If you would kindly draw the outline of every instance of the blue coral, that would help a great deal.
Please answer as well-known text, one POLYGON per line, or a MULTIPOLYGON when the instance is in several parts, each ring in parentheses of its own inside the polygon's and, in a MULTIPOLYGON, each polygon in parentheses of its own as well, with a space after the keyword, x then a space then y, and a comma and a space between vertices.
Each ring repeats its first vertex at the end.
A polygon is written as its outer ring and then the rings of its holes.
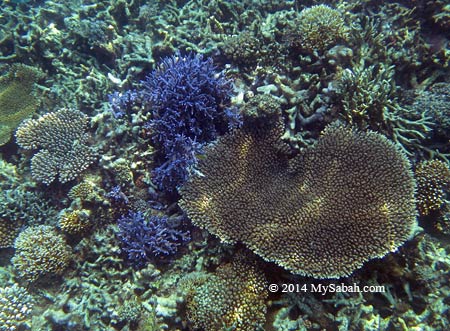
POLYGON ((175 254, 182 242, 190 240, 189 232, 183 232, 174 225, 168 217, 164 216, 153 216, 147 217, 141 212, 130 211, 129 213, 119 218, 118 223, 119 230, 118 236, 122 243, 122 251, 127 254, 128 260, 133 263, 136 267, 140 267, 144 266, 146 262, 151 261, 160 256, 169 256, 175 254))
POLYGON ((188 175, 196 163, 196 153, 201 152, 201 145, 211 141, 231 128, 239 126, 241 122, 240 116, 236 109, 230 107, 232 92, 232 83, 224 77, 223 73, 219 73, 210 58, 204 59, 202 55, 198 55, 191 53, 185 56, 178 53, 174 56, 163 59, 158 68, 149 74, 142 83, 143 87, 142 95, 144 100, 149 103, 152 115, 149 125, 153 133, 153 142, 160 152, 159 166, 153 171, 153 178, 159 189, 166 192, 172 192, 187 180, 188 175))

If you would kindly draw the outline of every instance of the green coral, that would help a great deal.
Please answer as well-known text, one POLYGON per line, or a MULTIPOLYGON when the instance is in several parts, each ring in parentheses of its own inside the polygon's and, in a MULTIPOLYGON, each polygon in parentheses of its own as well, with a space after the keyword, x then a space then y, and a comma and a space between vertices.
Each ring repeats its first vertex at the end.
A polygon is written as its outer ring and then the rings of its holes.
POLYGON ((425 111, 418 115, 410 113, 399 101, 397 95, 397 88, 394 78, 394 67, 383 63, 372 65, 367 64, 365 60, 361 60, 354 64, 352 69, 344 69, 339 78, 337 91, 343 110, 342 115, 346 121, 357 126, 362 129, 370 128, 384 133, 392 138, 408 155, 412 155, 414 151, 421 148, 421 142, 427 138, 433 124, 429 115, 425 111))
POLYGON ((21 122, 32 115, 37 108, 38 100, 33 93, 35 84, 42 75, 38 70, 32 67, 21 64, 13 64, 8 74, 0 78, 0 146, 6 144, 11 137, 12 133, 21 122))
POLYGON ((305 9, 300 12, 295 28, 290 38, 293 47, 309 53, 317 52, 322 53, 333 46, 346 41, 348 38, 349 29, 345 22, 343 17, 339 11, 323 4, 310 7, 305 9))

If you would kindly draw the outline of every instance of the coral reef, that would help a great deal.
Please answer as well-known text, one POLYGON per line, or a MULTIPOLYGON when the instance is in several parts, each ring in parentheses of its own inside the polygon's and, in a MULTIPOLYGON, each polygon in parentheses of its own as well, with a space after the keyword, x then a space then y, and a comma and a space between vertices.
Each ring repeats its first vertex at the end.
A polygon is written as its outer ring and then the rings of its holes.
POLYGON ((12 286, 0 287, 0 330, 9 331, 21 330, 24 325, 30 326, 31 315, 33 306, 33 300, 31 296, 25 288, 21 287, 17 284, 13 284, 12 286))
POLYGON ((186 295, 186 314, 194 329, 201 329, 206 331, 225 330, 253 331, 264 326, 266 309, 265 300, 268 296, 267 289, 267 281, 258 264, 250 255, 238 252, 229 263, 221 265, 214 273, 195 278, 191 282, 186 295))
POLYGON ((60 182, 64 183, 74 179, 95 160, 95 152, 87 143, 89 136, 85 131, 88 123, 88 117, 84 114, 76 110, 63 109, 56 112, 46 114, 35 120, 33 119, 23 122, 16 131, 16 141, 23 149, 40 149, 33 157, 31 161, 32 174, 35 179, 48 185, 58 176, 60 182))
POLYGON ((23 120, 31 116, 36 110, 38 103, 37 97, 33 94, 36 82, 43 76, 41 72, 35 68, 21 64, 15 64, 11 66, 8 74, 0 78, 0 146, 6 144, 9 140, 12 133, 23 120))
POLYGON ((440 160, 431 160, 429 161, 423 161, 418 164, 415 170, 415 175, 417 183, 417 192, 416 196, 418 209, 421 215, 427 215, 434 211, 439 210, 446 203, 446 199, 450 185, 450 171, 448 163, 440 160))
POLYGON ((123 250, 126 253, 129 260, 138 267, 142 267, 147 262, 153 260, 157 257, 172 255, 177 252, 178 248, 182 242, 190 240, 189 233, 176 228, 176 220, 163 216, 150 216, 145 215, 141 212, 136 212, 130 211, 127 215, 123 215, 118 221, 118 226, 119 230, 117 234, 122 242, 123 250))
POLYGON ((242 242, 266 260, 275 262, 294 273, 322 278, 337 277, 348 275, 367 261, 394 251, 413 235, 416 223, 416 215, 414 195, 415 184, 409 162, 401 151, 383 136, 372 132, 363 133, 337 126, 330 126, 324 131, 323 135, 314 146, 290 161, 280 152, 279 130, 264 132, 236 132, 221 139, 219 143, 207 151, 205 160, 198 165, 201 176, 196 176, 182 188, 180 204, 195 224, 218 236, 222 240, 228 242, 242 242))
POLYGON ((19 277, 27 281, 35 281, 44 276, 49 275, 61 275, 68 266, 72 258, 72 250, 66 243, 65 238, 49 226, 42 225, 38 226, 29 227, 22 231, 16 239, 14 244, 15 252, 12 262, 19 277))

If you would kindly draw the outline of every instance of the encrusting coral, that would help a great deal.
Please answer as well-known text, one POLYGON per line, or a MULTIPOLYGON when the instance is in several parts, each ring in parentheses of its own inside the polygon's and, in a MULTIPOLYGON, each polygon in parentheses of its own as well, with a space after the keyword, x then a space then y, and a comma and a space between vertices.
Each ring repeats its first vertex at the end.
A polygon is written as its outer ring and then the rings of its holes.
POLYGON ((50 226, 37 226, 29 227, 22 231, 16 239, 14 244, 15 252, 12 262, 17 273, 20 277, 28 281, 35 281, 41 277, 48 275, 60 275, 67 267, 72 257, 71 247, 66 244, 64 237, 57 232, 50 226))
POLYGON ((20 123, 22 121, 33 114, 37 108, 38 100, 33 94, 34 86, 38 79, 42 77, 42 73, 36 69, 22 64, 14 64, 7 75, 0 78, 0 146, 6 144, 9 140, 12 133, 20 123))
POLYGON ((215 273, 193 281, 188 288, 186 299, 187 317, 194 327, 207 331, 228 330, 253 331, 264 324, 266 312, 265 300, 268 296, 267 289, 267 281, 256 261, 246 254, 238 252, 232 261, 217 268, 215 273))
POLYGON ((16 132, 16 141, 23 149, 41 149, 33 157, 31 162, 32 174, 35 179, 49 185, 59 174, 59 180, 62 184, 75 178, 93 162, 95 158, 95 154, 93 149, 87 145, 88 135, 85 131, 88 123, 88 117, 84 114, 77 110, 63 109, 56 112, 46 114, 37 119, 27 120, 20 125, 16 132))
POLYGON ((417 203, 418 209, 421 215, 427 215, 434 211, 439 210, 445 202, 447 192, 450 187, 450 170, 448 165, 446 162, 439 160, 432 160, 420 162, 416 168, 415 173, 417 184, 417 203))
POLYGON ((329 126, 315 145, 290 161, 283 153, 283 147, 279 139, 281 129, 237 131, 224 137, 206 152, 206 157, 199 165, 200 176, 193 177, 181 190, 182 198, 180 205, 196 225, 206 229, 227 243, 242 242, 267 261, 275 262, 294 273, 322 278, 334 278, 348 275, 370 259, 383 256, 395 250, 413 235, 416 224, 416 213, 414 196, 415 182, 407 158, 395 145, 383 136, 374 132, 359 132, 340 126, 329 126))

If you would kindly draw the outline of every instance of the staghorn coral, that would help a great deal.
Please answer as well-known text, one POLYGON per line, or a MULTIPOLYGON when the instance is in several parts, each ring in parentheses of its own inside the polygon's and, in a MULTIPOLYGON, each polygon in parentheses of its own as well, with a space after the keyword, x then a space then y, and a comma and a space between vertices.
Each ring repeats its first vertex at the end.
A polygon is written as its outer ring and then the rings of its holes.
POLYGON ((70 246, 67 245, 63 236, 56 232, 53 227, 42 225, 29 227, 22 231, 16 239, 14 245, 15 253, 12 259, 13 264, 18 276, 30 282, 35 281, 41 277, 48 275, 60 275, 67 267, 72 258, 72 252, 70 246))
POLYGON ((340 126, 329 126, 315 145, 290 161, 282 153, 283 146, 279 143, 280 129, 252 131, 238 131, 225 137, 207 151, 205 160, 199 163, 199 172, 203 175, 192 178, 181 190, 182 198, 180 204, 195 224, 218 236, 223 241, 232 243, 240 241, 268 261, 274 262, 295 273, 322 278, 334 278, 347 275, 370 259, 383 256, 395 250, 412 236, 416 223, 414 192, 415 184, 408 160, 400 150, 382 135, 372 132, 358 132, 340 126))
POLYGON ((28 325, 29 320, 30 321, 33 304, 33 299, 26 289, 14 283, 12 286, 0 287, 0 330, 5 331, 10 331, 21 330, 24 325, 28 325))
POLYGON ((230 263, 219 266, 214 274, 193 280, 188 289, 186 297, 186 311, 188 319, 194 328, 200 328, 205 331, 228 330, 253 331, 264 324, 266 311, 265 300, 268 296, 267 289, 267 281, 256 261, 249 256, 239 251, 230 263))
POLYGON ((191 53, 185 56, 178 53, 171 57, 164 58, 156 70, 152 71, 142 83, 144 88, 141 92, 144 98, 151 106, 152 117, 148 125, 153 131, 153 142, 160 151, 160 161, 158 166, 153 172, 154 181, 162 191, 172 192, 187 180, 189 173, 196 162, 196 156, 199 152, 200 147, 199 143, 205 143, 214 140, 219 134, 223 134, 230 127, 235 127, 240 120, 239 115, 234 108, 230 108, 232 85, 230 81, 226 79, 223 73, 219 73, 210 58, 204 59, 202 55, 191 53))
POLYGON ((42 73, 36 69, 22 64, 14 64, 7 75, 0 78, 0 146, 6 144, 10 139, 12 133, 23 120, 34 113, 38 104, 38 100, 33 94, 35 84, 38 79, 42 77, 42 73))
POLYGON ((346 121, 363 129, 369 128, 386 133, 401 147, 406 154, 412 156, 414 151, 427 149, 422 144, 427 138, 433 124, 427 110, 414 113, 410 111, 399 102, 397 95, 398 88, 395 83, 394 74, 394 66, 389 66, 384 63, 369 65, 364 59, 354 65, 353 68, 344 70, 339 77, 337 93, 343 108, 342 114, 346 121))
POLYGON ((317 52, 321 53, 338 44, 341 42, 345 42, 348 38, 348 33, 349 29, 346 25, 342 15, 339 11, 328 6, 322 4, 303 9, 300 13, 295 26, 294 31, 291 31, 289 39, 292 48, 311 53, 317 52))
POLYGON ((415 172, 417 183, 417 203, 418 209, 421 215, 428 215, 433 211, 437 211, 444 205, 446 196, 450 187, 450 170, 447 162, 438 160, 421 161, 417 166, 415 172))
POLYGON ((59 174, 59 180, 62 184, 75 178, 93 162, 95 157, 94 150, 86 144, 89 136, 85 133, 89 117, 77 110, 63 109, 56 112, 46 114, 37 119, 27 120, 20 125, 16 132, 16 141, 22 148, 29 149, 41 149, 33 157, 31 161, 32 174, 35 179, 49 185, 59 174))
POLYGON ((126 215, 121 216, 118 220, 118 226, 119 230, 117 234, 122 243, 123 250, 127 255, 128 259, 139 268, 157 257, 174 255, 183 241, 190 241, 190 236, 189 232, 184 232, 177 228, 176 224, 176 220, 170 219, 166 216, 157 216, 153 215, 149 217, 141 212, 128 211, 130 212, 126 215))

